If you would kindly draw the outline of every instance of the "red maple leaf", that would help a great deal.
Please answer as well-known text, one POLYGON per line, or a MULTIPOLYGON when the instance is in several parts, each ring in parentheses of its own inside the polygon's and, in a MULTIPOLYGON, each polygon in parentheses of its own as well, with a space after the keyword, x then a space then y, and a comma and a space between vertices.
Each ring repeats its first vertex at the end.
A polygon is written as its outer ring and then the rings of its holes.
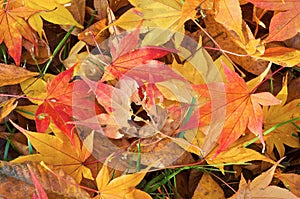
POLYGON ((71 81, 71 77, 72 77, 75 65, 69 69, 61 73, 54 78, 51 82, 47 84, 47 96, 42 103, 38 108, 35 115, 36 126, 38 132, 45 132, 50 124, 50 119, 62 132, 66 134, 73 143, 74 145, 73 135, 74 137, 74 123, 73 125, 74 118, 79 119, 85 119, 91 117, 100 111, 99 110, 95 105, 95 101, 91 99, 88 92, 90 88, 88 86, 84 81, 80 80, 71 81), (94 108, 96 107, 96 111, 94 108))
MULTIPOLYGON (((143 71, 143 65, 148 65, 149 61, 152 62, 156 59, 163 57, 168 54, 172 52, 176 52, 176 50, 155 46, 146 46, 138 48, 140 28, 141 24, 132 32, 121 39, 115 47, 112 43, 110 51, 112 58, 112 63, 106 67, 105 72, 101 80, 104 81, 116 78, 120 79, 124 75, 128 72, 135 73, 131 71, 135 71, 141 75, 144 73, 149 73, 149 71, 143 71)), ((156 69, 159 68, 163 69, 164 63, 157 61, 154 64, 150 62, 150 65, 155 65, 156 69)), ((151 70, 153 74, 158 72, 161 70, 154 70, 156 71, 151 70)), ((146 66, 145 69, 150 67, 146 66)))

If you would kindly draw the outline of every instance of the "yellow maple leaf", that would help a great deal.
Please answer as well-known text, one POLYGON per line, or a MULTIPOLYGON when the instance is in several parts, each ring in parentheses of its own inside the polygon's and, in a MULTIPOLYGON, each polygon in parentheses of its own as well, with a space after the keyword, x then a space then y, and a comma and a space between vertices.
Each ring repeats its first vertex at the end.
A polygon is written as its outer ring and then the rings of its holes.
POLYGON ((84 163, 90 155, 89 149, 88 151, 85 146, 81 146, 80 139, 76 136, 74 136, 76 147, 72 144, 68 137, 67 137, 55 127, 50 125, 55 135, 55 136, 48 134, 33 132, 24 129, 16 124, 12 122, 12 124, 28 138, 33 146, 40 154, 36 154, 21 156, 11 162, 22 163, 26 161, 38 162, 42 161, 57 168, 61 168, 68 174, 74 178, 79 184, 83 177, 89 179, 93 179, 92 174, 89 168, 84 165, 84 163))
POLYGON ((65 7, 69 2, 70 4, 70 0, 49 0, 45 1, 25 0, 18 0, 16 3, 23 5, 28 8, 29 8, 41 11, 40 12, 33 15, 28 19, 28 21, 30 25, 33 29, 37 31, 40 36, 42 35, 43 25, 43 23, 42 19, 43 19, 52 23, 62 25, 72 25, 76 26, 80 28, 84 27, 76 21, 73 17, 72 15, 65 7))
MULTIPOLYGON (((269 129, 277 125, 295 118, 300 118, 300 106, 296 106, 300 103, 300 99, 293 100, 291 103, 286 104, 288 94, 287 81, 287 77, 280 92, 275 96, 282 102, 278 105, 263 108, 264 120, 264 129, 269 129)), ((292 135, 297 133, 297 127, 293 123, 290 123, 280 126, 274 130, 268 136, 266 140, 266 148, 268 153, 272 153, 275 146, 281 158, 284 156, 285 150, 284 144, 289 146, 293 148, 300 148, 300 144, 298 138, 292 135)), ((300 126, 300 120, 294 122, 300 126)))
POLYGON ((142 180, 146 174, 148 169, 142 171, 137 173, 125 175, 110 180, 110 175, 109 170, 107 164, 110 159, 110 157, 108 157, 102 168, 99 172, 96 178, 97 186, 99 194, 94 198, 97 199, 121 199, 125 198, 128 199, 136 199, 140 198, 147 199, 151 199, 151 196, 145 192, 135 188, 142 180))
POLYGON ((254 135, 248 134, 244 136, 239 138, 236 142, 229 146, 228 150, 226 150, 220 153, 217 157, 213 159, 215 153, 217 149, 218 148, 214 148, 214 150, 209 153, 205 158, 206 159, 208 164, 212 165, 216 165, 224 174, 224 166, 222 166, 226 163, 230 163, 234 162, 235 163, 242 164, 251 161, 255 161, 260 160, 274 164, 276 163, 271 159, 265 156, 254 150, 248 148, 244 148, 244 145, 249 142, 250 139, 255 137, 254 135))
POLYGON ((197 0, 187 0, 182 3, 178 0, 151 0, 147 1, 143 0, 128 0, 134 7, 122 15, 113 25, 117 25, 125 29, 132 29, 137 27, 141 20, 143 20, 143 27, 158 27, 162 29, 167 29, 182 32, 184 31, 184 22, 190 19, 195 18, 197 12, 195 9, 202 2, 197 0))

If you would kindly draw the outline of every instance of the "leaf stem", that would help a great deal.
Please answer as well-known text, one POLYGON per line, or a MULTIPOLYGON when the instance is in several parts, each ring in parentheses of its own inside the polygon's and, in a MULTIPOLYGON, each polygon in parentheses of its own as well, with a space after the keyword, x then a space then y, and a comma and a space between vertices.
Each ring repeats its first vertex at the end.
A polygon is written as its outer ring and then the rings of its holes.
MULTIPOLYGON (((263 81, 260 82, 257 86, 252 89, 251 93, 254 93, 258 87, 268 80, 274 76, 272 75, 274 75, 284 68, 282 65, 281 67, 269 75, 266 76, 263 81)), ((271 65, 271 62, 270 63, 271 65)))
MULTIPOLYGON (((292 123, 295 121, 296 121, 300 120, 300 117, 296 117, 298 118, 294 118, 290 120, 280 123, 270 128, 264 132, 263 133, 264 136, 275 130, 280 127, 287 124, 292 123)), ((259 137, 255 137, 257 138, 254 138, 250 141, 244 145, 244 149, 245 148, 249 146, 259 140, 259 137)))
POLYGON ((53 59, 62 47, 67 39, 68 39, 71 34, 75 28, 75 26, 72 26, 72 27, 67 33, 64 37, 59 43, 54 50, 52 55, 50 57, 48 61, 44 67, 42 75, 43 76, 45 75, 49 67, 52 62, 53 59))

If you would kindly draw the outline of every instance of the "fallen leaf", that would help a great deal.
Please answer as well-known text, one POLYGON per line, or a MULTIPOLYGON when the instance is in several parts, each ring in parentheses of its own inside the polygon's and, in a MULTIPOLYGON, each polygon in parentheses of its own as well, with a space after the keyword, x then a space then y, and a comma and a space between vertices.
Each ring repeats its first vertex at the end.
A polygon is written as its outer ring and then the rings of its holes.
MULTIPOLYGON (((37 44, 37 48, 34 50, 30 50, 27 48, 26 47, 27 51, 23 52, 21 58, 22 62, 25 62, 32 65, 33 65, 37 64, 35 63, 42 64, 49 60, 52 54, 49 46, 44 40, 40 39, 38 39, 37 44)), ((33 49, 32 47, 29 49, 33 49)))
POLYGON ((214 181, 212 177, 208 174, 204 173, 193 195, 192 199, 200 199, 198 198, 204 199, 208 199, 212 198, 219 199, 225 199, 225 196, 223 190, 219 185, 219 184, 214 181))
POLYGON ((11 55, 15 62, 18 67, 20 65, 20 61, 22 49, 22 37, 23 37, 35 45, 36 45, 35 39, 33 35, 33 31, 27 23, 25 19, 37 12, 38 11, 27 7, 19 7, 10 9, 8 1, 5 6, 0 8, 0 43, 4 42, 8 49, 9 54, 11 55))
POLYGON ((36 194, 39 199, 48 199, 48 197, 44 189, 41 184, 36 175, 33 171, 32 165, 31 167, 30 164, 27 164, 27 167, 31 176, 31 178, 36 190, 36 194))
POLYGON ((0 104, 1 109, 2 107, 0 114, 0 122, 2 122, 2 120, 14 110, 17 106, 18 102, 16 102, 17 98, 12 98, 0 104))
MULTIPOLYGON (((215 20, 213 15, 208 14, 204 19, 205 25, 208 32, 215 40, 220 46, 222 50, 225 50, 232 53, 227 54, 230 59, 239 65, 247 71, 254 74, 259 75, 267 68, 268 62, 263 60, 257 60, 257 57, 251 57, 257 54, 261 55, 264 50, 264 45, 257 45, 258 40, 256 41, 249 28, 244 22, 242 25, 242 29, 245 34, 244 38, 246 39, 245 43, 242 43, 237 36, 235 32, 229 32, 223 25, 219 23, 215 20)), ((217 46, 213 46, 211 47, 218 48, 217 46)))
MULTIPOLYGON (((70 0, 70 5, 66 7, 72 15, 76 22, 77 22, 83 26, 84 23, 85 13, 86 10, 84 5, 86 5, 86 0, 70 0)), ((81 31, 81 30, 83 27, 78 28, 77 26, 72 32, 73 35, 77 36, 81 31)), ((69 31, 72 27, 72 25, 63 25, 61 26, 64 30, 69 31)))
POLYGON ((23 92, 26 96, 32 103, 40 105, 41 104, 42 104, 47 95, 46 87, 48 82, 53 80, 55 76, 50 74, 47 74, 43 77, 45 78, 37 77, 30 78, 20 83, 21 88, 23 92))
POLYGON ((95 23, 94 23, 90 26, 80 33, 78 35, 78 39, 85 42, 90 45, 95 46, 99 45, 99 44, 109 38, 109 33, 107 29, 103 30, 107 25, 107 19, 105 18, 95 23))
MULTIPOLYGON (((201 128, 209 126, 211 122, 211 115, 216 111, 226 110, 226 115, 224 119, 224 125, 218 141, 219 147, 215 155, 215 157, 241 136, 245 131, 247 127, 251 132, 260 137, 260 141, 265 146, 262 131, 263 113, 260 105, 266 106, 278 104, 281 102, 270 93, 266 92, 260 93, 254 93, 255 89, 252 84, 250 88, 249 88, 242 78, 224 64, 223 64, 227 82, 225 83, 215 83, 204 85, 196 85, 194 88, 201 96, 210 98, 210 92, 218 92, 222 93, 225 87, 226 100, 222 101, 214 100, 210 101, 202 107, 200 109, 200 122, 199 127, 201 128)), ((223 118, 217 118, 215 122, 223 122, 218 120, 223 118)), ((216 132, 210 131, 211 134, 216 132)), ((210 134, 207 135, 209 139, 210 134)))
POLYGON ((159 0, 155 1, 152 0, 148 2, 141 0, 129 0, 130 4, 134 6, 134 8, 132 8, 122 15, 113 25, 117 25, 127 30, 133 29, 138 25, 141 20, 143 20, 143 27, 157 27, 161 29, 168 29, 176 31, 183 32, 184 26, 183 28, 184 22, 190 19, 194 19, 196 15, 196 8, 203 1, 187 0, 182 3, 176 0, 169 1, 167 2, 163 0, 159 0))
POLYGON ((247 135, 240 138, 234 143, 230 145, 228 149, 222 152, 216 157, 214 159, 214 155, 218 149, 219 148, 216 148, 205 157, 206 161, 211 165, 218 165, 215 167, 218 167, 224 174, 224 168, 223 164, 228 163, 237 163, 241 164, 252 161, 260 160, 271 163, 271 164, 275 164, 275 162, 271 159, 267 157, 252 149, 244 148, 244 145, 249 142, 249 140, 255 136, 252 135, 247 135))
POLYGON ((26 6, 27 8, 31 8, 36 10, 43 11, 35 14, 31 16, 28 20, 29 23, 32 28, 37 31, 41 38, 42 37, 43 23, 42 19, 55 24, 64 25, 72 25, 76 26, 80 28, 84 27, 76 21, 73 17, 72 15, 64 5, 70 2, 70 0, 54 1, 56 0, 42 1, 37 2, 33 0, 26 0, 25 2, 21 1, 20 0, 20 4, 26 6))
MULTIPOLYGON (((58 173, 56 175, 50 172, 38 163, 25 163, 19 164, 13 163, 9 163, 2 161, 0 169, 0 195, 3 197, 12 199, 27 198, 31 198, 36 191, 35 185, 37 180, 40 184, 40 188, 44 189, 49 198, 55 198, 59 199, 68 198, 79 198, 86 199, 90 198, 87 192, 86 192, 74 184, 77 183, 68 175, 61 170, 56 169, 52 170, 58 173), (34 175, 36 180, 31 177, 34 175)), ((46 197, 39 197, 44 199, 46 197)), ((52 168, 51 166, 48 167, 52 168)))
POLYGON ((137 81, 139 85, 145 84, 145 80, 149 83, 155 83, 159 81, 163 81, 171 78, 184 79, 177 74, 164 64, 164 63, 153 59, 157 59, 163 57, 168 54, 175 51, 175 50, 154 46, 148 46, 138 47, 139 41, 140 26, 143 24, 140 22, 139 26, 132 32, 122 37, 119 42, 117 38, 112 41, 110 51, 112 58, 112 63, 107 66, 101 79, 101 81, 105 81, 112 80, 116 78, 120 79, 124 76, 129 77, 137 81))
POLYGON ((85 166, 84 163, 90 155, 90 153, 85 146, 81 146, 79 138, 76 136, 74 136, 74 142, 76 143, 76 147, 74 147, 73 143, 60 131, 54 127, 52 127, 53 131, 55 135, 52 135, 34 132, 28 131, 24 129, 16 124, 12 122, 12 124, 28 138, 33 146, 39 153, 25 156, 21 156, 11 162, 22 163, 26 161, 38 162, 42 161, 57 168, 61 169, 74 178, 76 182, 80 183, 83 177, 90 179, 93 179, 90 169, 85 166))
POLYGON ((50 120, 64 133, 68 136, 73 143, 73 140, 75 128, 74 124, 70 123, 74 120, 74 116, 77 119, 85 119, 90 117, 94 115, 95 113, 93 108, 95 108, 94 100, 89 98, 90 96, 88 93, 89 87, 81 80, 77 80, 70 82, 76 64, 73 67, 61 73, 54 78, 51 82, 47 84, 47 89, 46 98, 44 99, 42 104, 40 104, 35 114, 35 120, 38 133, 39 132, 45 132, 50 124, 50 120), (83 107, 82 104, 87 105, 83 107))
MULTIPOLYGON (((290 120, 294 118, 300 118, 300 108, 298 105, 300 102, 299 98, 287 104, 286 103, 288 95, 287 77, 284 82, 283 86, 281 90, 277 95, 277 99, 281 100, 281 104, 269 107, 263 107, 264 121, 264 129, 266 130, 271 128, 279 124, 290 120)), ((294 133, 296 134, 298 130, 296 126, 292 123, 288 123, 273 130, 270 135, 266 137, 266 148, 268 153, 272 153, 274 146, 277 150, 280 158, 284 156, 285 152, 285 145, 295 148, 300 148, 299 139, 291 135, 294 133)), ((300 125, 299 121, 294 121, 294 123, 300 125)))
POLYGON ((17 84, 26 80, 30 78, 38 75, 38 73, 29 71, 21 67, 18 67, 14 65, 11 65, 0 63, 0 86, 11 85, 17 84))
POLYGON ((300 12, 298 8, 299 8, 300 4, 298 1, 290 0, 266 0, 262 1, 256 0, 249 0, 249 2, 253 3, 255 6, 266 9, 272 10, 281 11, 274 16, 272 17, 269 29, 269 34, 267 38, 265 40, 266 42, 277 41, 282 41, 291 38, 297 34, 298 32, 299 23, 300 17, 300 12))
POLYGON ((243 32, 242 31, 242 14, 239 2, 239 0, 219 0, 221 1, 216 1, 216 11, 215 20, 219 23, 226 27, 229 32, 233 31, 237 34, 240 41, 245 44, 246 43, 243 32))
POLYGON ((261 198, 262 196, 265 198, 278 198, 280 195, 280 198, 285 199, 294 199, 299 198, 286 189, 281 188, 277 186, 269 186, 273 177, 274 173, 275 170, 279 163, 277 163, 268 170, 268 171, 264 172, 253 180, 252 182, 248 183, 246 183, 246 182, 243 176, 242 175, 241 181, 238 192, 237 192, 229 199, 246 198, 261 198))
POLYGON ((130 128, 129 122, 133 113, 130 106, 131 101, 130 99, 133 94, 137 93, 137 89, 138 85, 131 79, 127 79, 123 78, 119 83, 120 86, 124 84, 121 83, 125 81, 124 85, 131 85, 126 91, 121 88, 117 88, 107 84, 102 83, 101 81, 97 82, 91 81, 83 77, 83 79, 87 84, 91 90, 95 95, 97 99, 99 104, 107 111, 99 115, 96 115, 91 118, 77 122, 75 123, 89 126, 93 129, 98 130, 103 130, 104 134, 105 135, 111 138, 118 139, 122 137, 123 135, 119 133, 119 130, 123 128, 130 128))
POLYGON ((108 157, 103 165, 96 178, 97 186, 99 194, 99 195, 93 198, 97 199, 101 199, 122 198, 126 198, 130 199, 139 198, 151 199, 151 196, 145 192, 143 192, 135 188, 142 180, 146 174, 149 168, 140 172, 132 174, 129 174, 118 177, 111 180, 111 176, 110 176, 107 164, 108 162, 109 157, 108 157))
POLYGON ((35 120, 35 113, 38 107, 37 105, 28 105, 26 106, 17 106, 16 112, 25 117, 26 118, 30 119, 31 120, 35 120))
POLYGON ((265 50, 264 54, 260 56, 257 56, 258 59, 260 59, 273 62, 273 63, 286 67, 293 67, 300 64, 299 58, 300 56, 300 50, 292 49, 294 48, 280 47, 272 47, 274 48, 269 48, 265 50))
POLYGON ((112 5, 110 4, 117 3, 123 3, 128 1, 109 1, 109 2, 106 0, 100 0, 98 1, 94 1, 94 5, 95 9, 97 12, 97 18, 98 16, 100 20, 106 18, 107 18, 107 8, 112 6, 109 6, 109 4, 112 5))
POLYGON ((299 197, 300 197, 300 191, 298 187, 299 187, 300 181, 300 176, 299 174, 289 173, 276 173, 274 176, 282 181, 286 188, 290 190, 292 193, 299 197))

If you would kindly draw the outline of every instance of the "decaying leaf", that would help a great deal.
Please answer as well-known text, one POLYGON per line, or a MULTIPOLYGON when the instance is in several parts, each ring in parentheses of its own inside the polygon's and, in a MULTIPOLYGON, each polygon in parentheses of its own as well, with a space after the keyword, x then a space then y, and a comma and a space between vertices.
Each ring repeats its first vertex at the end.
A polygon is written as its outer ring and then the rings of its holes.
POLYGON ((274 172, 278 164, 277 162, 277 164, 271 167, 268 171, 264 172, 253 180, 252 182, 247 183, 244 178, 243 175, 240 182, 240 183, 238 192, 233 195, 230 199, 247 198, 261 198, 262 196, 265 198, 277 198, 279 197, 283 199, 294 199, 299 198, 296 196, 288 190, 276 186, 268 185, 270 184, 274 174, 274 172))
POLYGON ((289 173, 276 173, 274 176, 282 181, 286 188, 292 192, 294 194, 299 197, 300 197, 300 191, 298 187, 299 187, 300 181, 300 176, 299 174, 289 173))
POLYGON ((25 81, 25 80, 38 75, 38 73, 32 72, 20 67, 18 67, 14 65, 2 64, 1 62, 0 67, 0 86, 10 85, 17 84, 21 82, 25 81))
POLYGON ((209 174, 204 173, 193 195, 192 199, 199 199, 197 198, 206 199, 214 198, 219 199, 225 199, 224 193, 222 189, 213 179, 209 174))
MULTIPOLYGON (((13 163, 9 163, 2 161, 0 169, 0 193, 1 197, 13 199, 26 198, 33 198, 33 195, 36 194, 36 183, 38 182, 40 186, 46 193, 49 199, 78 198, 86 199, 90 198, 87 192, 83 190, 78 186, 74 185, 75 181, 71 177, 61 170, 55 169, 51 170, 55 173, 50 172, 45 168, 41 165, 37 163, 25 163, 19 164, 13 163)), ((42 197, 38 197, 44 199, 45 195, 42 197)), ((48 166, 52 169, 51 165, 48 166)))
MULTIPOLYGON (((262 54, 264 50, 264 46, 259 44, 261 42, 255 39, 248 26, 244 23, 242 23, 242 28, 244 34, 243 39, 243 43, 239 38, 235 32, 240 32, 240 29, 233 31, 229 32, 223 25, 219 23, 214 19, 213 15, 208 15, 204 20, 206 25, 206 29, 208 32, 220 46, 222 50, 225 50, 233 53, 234 54, 229 53, 228 56, 236 63, 249 72, 257 75, 261 74, 267 67, 268 61, 258 60, 254 55, 258 54, 258 58, 262 54)), ((222 19, 225 20, 227 19, 222 19)))

